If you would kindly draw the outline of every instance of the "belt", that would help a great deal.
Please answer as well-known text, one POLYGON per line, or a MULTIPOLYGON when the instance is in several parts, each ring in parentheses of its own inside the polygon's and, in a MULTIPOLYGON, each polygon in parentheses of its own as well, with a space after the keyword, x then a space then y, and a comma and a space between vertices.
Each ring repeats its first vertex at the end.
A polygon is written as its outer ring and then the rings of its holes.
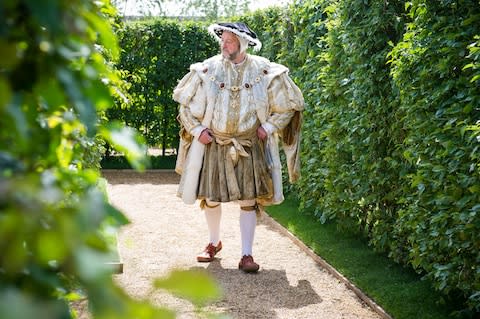
POLYGON ((214 137, 217 144, 226 146, 227 145, 232 144, 229 150, 229 153, 235 166, 238 162, 239 156, 249 157, 249 154, 245 151, 244 147, 251 147, 253 142, 257 137, 256 132, 256 128, 255 128, 235 136, 228 134, 216 132, 213 132, 214 137))

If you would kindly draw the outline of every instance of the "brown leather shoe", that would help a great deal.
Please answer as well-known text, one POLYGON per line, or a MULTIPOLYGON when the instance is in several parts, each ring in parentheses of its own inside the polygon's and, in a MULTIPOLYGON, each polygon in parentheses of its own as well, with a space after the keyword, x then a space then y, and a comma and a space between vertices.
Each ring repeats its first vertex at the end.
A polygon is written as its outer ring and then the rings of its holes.
POLYGON ((222 244, 220 240, 216 247, 211 243, 209 243, 203 252, 198 255, 197 256, 197 261, 200 262, 209 262, 213 261, 216 254, 222 249, 222 244))
POLYGON ((241 271, 242 270, 247 273, 254 273, 258 271, 259 270, 259 266, 258 264, 254 262, 253 257, 250 255, 244 255, 239 263, 238 267, 241 271))

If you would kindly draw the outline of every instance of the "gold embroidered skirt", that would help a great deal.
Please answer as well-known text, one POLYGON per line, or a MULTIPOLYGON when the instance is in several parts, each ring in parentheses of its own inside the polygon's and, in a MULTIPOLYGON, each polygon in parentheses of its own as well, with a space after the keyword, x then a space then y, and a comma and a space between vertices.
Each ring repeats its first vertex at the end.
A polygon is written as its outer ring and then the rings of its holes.
POLYGON ((218 138, 211 143, 206 145, 202 169, 200 175, 198 194, 198 199, 207 199, 218 202, 228 202, 238 200, 246 200, 257 199, 261 201, 272 199, 273 189, 271 175, 265 159, 265 143, 259 140, 255 137, 247 143, 240 146, 237 140, 225 142, 219 141, 218 138))

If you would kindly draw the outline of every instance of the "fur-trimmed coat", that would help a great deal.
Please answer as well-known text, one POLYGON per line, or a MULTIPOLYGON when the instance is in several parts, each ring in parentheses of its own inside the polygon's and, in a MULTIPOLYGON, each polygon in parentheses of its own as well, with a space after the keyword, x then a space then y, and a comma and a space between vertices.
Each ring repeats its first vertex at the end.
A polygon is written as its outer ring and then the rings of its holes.
MULTIPOLYGON (((174 91, 173 98, 180 104, 179 117, 182 127, 180 134, 181 138, 176 168, 177 173, 182 174, 182 179, 179 191, 179 196, 183 194, 185 185, 192 185, 191 181, 185 181, 185 168, 189 167, 187 154, 192 141, 198 138, 201 131, 207 127, 218 133, 234 136, 240 135, 251 130, 260 122, 269 134, 267 143, 271 157, 271 168, 274 191, 274 196, 271 202, 262 204, 277 204, 283 200, 281 171, 278 144, 278 138, 282 139, 283 148, 287 156, 288 171, 291 183, 299 178, 300 163, 299 158, 301 116, 304 105, 302 93, 289 77, 287 68, 261 57, 253 55, 247 55, 245 62, 238 66, 218 55, 199 63, 191 64, 190 71, 181 80, 174 91)), ((199 160, 198 156, 190 156, 190 162, 199 160)))

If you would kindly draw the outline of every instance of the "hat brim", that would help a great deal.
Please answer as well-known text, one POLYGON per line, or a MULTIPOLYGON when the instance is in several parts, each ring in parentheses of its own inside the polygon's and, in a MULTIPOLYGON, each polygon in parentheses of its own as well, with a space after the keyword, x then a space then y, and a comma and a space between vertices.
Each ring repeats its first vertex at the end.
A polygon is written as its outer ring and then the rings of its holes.
POLYGON ((238 36, 248 41, 248 45, 253 48, 254 51, 258 51, 262 48, 262 44, 258 38, 254 38, 247 34, 238 30, 239 29, 232 28, 227 26, 223 26, 218 24, 213 24, 208 27, 208 32, 214 36, 218 41, 221 41, 221 37, 223 32, 226 31, 233 33, 238 36))

